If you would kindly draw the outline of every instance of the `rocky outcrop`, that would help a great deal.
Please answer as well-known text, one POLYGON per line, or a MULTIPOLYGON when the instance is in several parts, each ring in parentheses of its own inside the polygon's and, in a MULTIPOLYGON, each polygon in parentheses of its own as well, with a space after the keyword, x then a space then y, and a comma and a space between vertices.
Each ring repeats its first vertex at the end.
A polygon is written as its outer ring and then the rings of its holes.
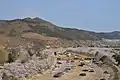
POLYGON ((29 61, 23 64, 23 63, 20 62, 22 61, 17 61, 10 64, 5 64, 4 67, 4 74, 5 72, 7 76, 13 76, 18 78, 22 77, 26 77, 26 76, 38 73, 41 73, 45 71, 46 70, 51 69, 49 68, 53 65, 51 64, 55 61, 53 59, 55 58, 51 57, 50 57, 47 59, 40 60, 39 57, 36 57, 36 59, 29 60, 29 61))
POLYGON ((18 78, 25 77, 36 74, 37 73, 43 73, 47 70, 51 68, 52 65, 53 67, 56 62, 56 59, 53 54, 53 52, 48 50, 39 51, 39 50, 33 53, 35 54, 31 55, 30 56, 29 51, 25 50, 27 49, 21 48, 20 51, 19 50, 17 54, 19 54, 15 60, 16 61, 14 61, 10 63, 5 63, 2 69, 0 69, 0 80, 5 80, 2 78, 9 77, 13 77, 18 78))

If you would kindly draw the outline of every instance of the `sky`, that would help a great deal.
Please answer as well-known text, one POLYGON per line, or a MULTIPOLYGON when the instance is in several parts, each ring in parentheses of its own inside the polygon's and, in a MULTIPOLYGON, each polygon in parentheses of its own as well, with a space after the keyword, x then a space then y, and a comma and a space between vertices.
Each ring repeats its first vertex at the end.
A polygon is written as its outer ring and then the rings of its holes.
POLYGON ((116 31, 120 31, 120 0, 0 0, 0 19, 13 19, 17 18, 34 17, 39 17, 43 19, 47 20, 53 23, 62 27, 66 27, 82 29, 87 30, 99 32, 107 32, 116 31))

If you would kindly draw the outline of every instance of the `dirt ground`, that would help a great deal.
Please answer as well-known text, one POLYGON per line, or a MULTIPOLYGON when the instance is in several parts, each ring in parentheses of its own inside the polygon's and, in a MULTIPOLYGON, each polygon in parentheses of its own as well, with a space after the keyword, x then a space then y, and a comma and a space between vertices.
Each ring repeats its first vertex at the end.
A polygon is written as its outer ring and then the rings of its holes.
MULTIPOLYGON (((100 79, 110 80, 111 74, 109 73, 113 73, 115 72, 111 69, 113 68, 108 68, 108 66, 106 67, 107 66, 103 67, 99 66, 96 64, 91 62, 91 60, 83 60, 85 64, 84 66, 77 66, 80 64, 81 58, 85 58, 88 56, 81 55, 77 56, 78 58, 78 60, 73 60, 75 56, 72 55, 69 59, 66 55, 59 56, 61 55, 57 56, 55 56, 60 58, 63 60, 59 60, 63 63, 61 64, 59 64, 59 68, 58 66, 56 70, 56 68, 47 72, 46 72, 43 74, 39 74, 29 79, 30 80, 102 80, 100 79), (63 70, 64 70, 67 65, 67 63, 65 61, 68 59, 75 61, 71 63, 73 67, 72 69, 71 67, 71 70, 67 72, 64 72, 64 74, 61 76, 57 78, 53 77, 54 74, 59 72, 63 72, 63 70), (87 75, 83 76, 79 76, 81 73, 85 73, 87 75), (92 68, 93 72, 90 72, 88 71, 91 70, 92 68), (108 71, 108 73, 106 74, 103 72, 108 71), (89 70, 87 71, 82 71, 85 69, 89 70)), ((112 76, 114 76, 113 74, 112 76)))
POLYGON ((104 75, 103 72, 103 70, 101 68, 94 64, 90 64, 90 62, 88 65, 84 65, 83 67, 78 66, 78 62, 76 62, 72 64, 76 67, 73 67, 70 71, 65 73, 65 74, 60 77, 56 78, 54 78, 52 74, 47 73, 42 75, 40 74, 36 75, 33 79, 34 80, 100 80, 102 78, 106 78, 104 79, 108 80, 108 76, 107 78, 108 75, 104 75), (81 71, 84 69, 89 69, 87 70, 92 69, 94 70, 94 72, 92 72, 86 71, 88 72, 81 71), (79 76, 80 73, 84 73, 87 75, 85 76, 79 76))

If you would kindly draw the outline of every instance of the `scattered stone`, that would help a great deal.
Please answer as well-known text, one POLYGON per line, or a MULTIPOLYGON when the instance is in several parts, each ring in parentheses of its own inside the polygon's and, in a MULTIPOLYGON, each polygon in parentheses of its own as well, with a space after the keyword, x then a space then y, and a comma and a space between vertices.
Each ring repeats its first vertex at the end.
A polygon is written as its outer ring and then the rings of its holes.
POLYGON ((87 72, 88 70, 87 69, 83 69, 82 71, 87 72))
POLYGON ((86 76, 86 73, 80 73, 79 76, 86 76))
POLYGON ((100 80, 107 80, 105 78, 101 78, 100 80))
POLYGON ((83 67, 85 64, 81 62, 78 66, 79 66, 83 67))
POLYGON ((105 74, 109 74, 108 71, 104 71, 105 74))
POLYGON ((94 70, 92 69, 90 69, 89 72, 94 72, 94 70))
POLYGON ((57 64, 62 64, 62 63, 58 61, 57 64))
POLYGON ((62 72, 58 72, 60 73, 55 74, 53 77, 57 78, 62 76, 64 73, 62 72))

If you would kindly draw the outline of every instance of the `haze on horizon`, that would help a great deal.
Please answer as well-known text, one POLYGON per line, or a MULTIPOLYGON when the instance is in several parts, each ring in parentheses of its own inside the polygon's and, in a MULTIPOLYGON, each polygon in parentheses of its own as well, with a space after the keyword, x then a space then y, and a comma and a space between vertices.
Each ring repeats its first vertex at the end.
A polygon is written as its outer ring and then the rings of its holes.
POLYGON ((13 19, 17 18, 34 17, 39 17, 48 21, 55 23, 56 25, 60 25, 62 27, 69 27, 88 30, 100 32, 107 32, 116 31, 120 31, 120 0, 58 0, 49 0, 51 1, 45 0, 18 0, 1 0, 0 3, 0 8, 1 12, 0 19, 13 19))

